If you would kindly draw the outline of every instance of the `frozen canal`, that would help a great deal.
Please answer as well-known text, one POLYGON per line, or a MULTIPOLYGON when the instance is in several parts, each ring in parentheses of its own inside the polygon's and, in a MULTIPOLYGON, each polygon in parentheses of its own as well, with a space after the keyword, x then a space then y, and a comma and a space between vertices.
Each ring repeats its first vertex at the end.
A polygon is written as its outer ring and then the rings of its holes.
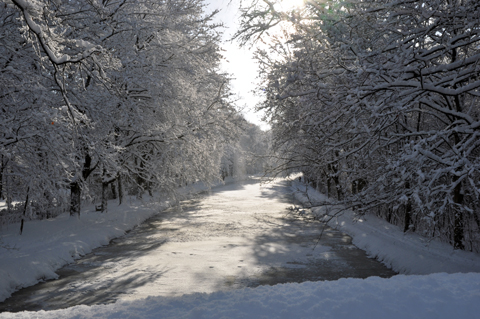
POLYGON ((210 292, 277 283, 330 280, 346 277, 365 278, 369 276, 389 277, 396 274, 378 262, 367 257, 364 252, 351 245, 351 237, 331 229, 325 231, 318 245, 313 249, 320 231, 321 224, 303 220, 289 209, 293 204, 286 181, 261 186, 258 178, 249 181, 215 188, 210 194, 182 202, 181 208, 172 208, 147 221, 124 237, 116 239, 108 246, 97 249, 77 262, 58 271, 60 279, 43 283, 19 291, 0 305, 0 311, 13 311, 63 308, 79 304, 92 304, 109 303, 121 299, 128 300, 154 296, 176 296, 196 292, 210 292))

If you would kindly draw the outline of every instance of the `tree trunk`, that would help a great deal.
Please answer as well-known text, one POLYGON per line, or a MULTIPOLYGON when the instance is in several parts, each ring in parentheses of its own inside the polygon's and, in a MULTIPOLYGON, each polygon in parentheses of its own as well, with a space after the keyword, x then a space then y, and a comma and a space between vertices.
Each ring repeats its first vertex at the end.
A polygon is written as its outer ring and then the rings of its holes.
POLYGON ((101 212, 107 212, 107 204, 108 206, 107 194, 108 184, 110 184, 106 182, 102 182, 102 195, 101 208, 101 212))
POLYGON ((107 172, 105 168, 103 168, 102 175, 102 185, 101 204, 101 210, 99 210, 103 213, 107 211, 107 207, 108 203, 107 198, 107 194, 108 186, 110 182, 106 181, 108 180, 107 176, 107 172))
POLYGON ((142 159, 138 157, 136 157, 135 160, 135 164, 138 168, 138 172, 136 177, 137 189, 137 194, 136 194, 138 199, 142 199, 144 189, 143 186, 145 182, 145 181, 141 174, 143 173, 144 164, 142 159))
POLYGON ((8 175, 6 176, 5 187, 5 194, 4 192, 5 199, 7 206, 7 212, 10 214, 12 210, 12 193, 11 186, 9 182, 10 179, 8 175))
POLYGON ((147 190, 150 197, 153 197, 153 193, 152 191, 151 184, 149 183, 146 185, 148 186, 147 190))
POLYGON ((405 207, 404 225, 404 227, 403 231, 406 232, 408 231, 410 226, 411 220, 411 204, 410 199, 409 199, 405 207))
POLYGON ((120 173, 119 174, 117 178, 118 180, 118 193, 119 205, 121 205, 123 200, 123 192, 122 177, 120 173))
MULTIPOLYGON (((71 196, 70 213, 70 217, 75 215, 80 216, 81 200, 81 183, 78 179, 70 184, 71 196)), ((84 164, 81 175, 82 181, 85 181, 88 177, 95 169, 99 162, 92 168, 91 165, 92 159, 88 153, 85 156, 84 164)))
MULTIPOLYGON (((463 250, 465 248, 463 244, 464 235, 463 220, 463 215, 461 211, 454 207, 454 249, 459 249, 463 250)), ((454 189, 453 200, 456 205, 454 206, 459 206, 463 203, 463 199, 462 188, 461 183, 458 183, 454 189)), ((455 110, 458 112, 462 112, 463 106, 459 95, 455 95, 454 98, 455 110)), ((457 58, 457 50, 455 47, 452 51, 451 61, 452 63, 456 62, 457 58)), ((460 142, 460 138, 458 134, 454 132, 453 136, 455 145, 456 147, 460 142)), ((459 177, 453 176, 453 182, 457 181, 459 177)), ((457 85, 456 82, 453 86, 454 89, 457 89, 457 85)))
MULTIPOLYGON (((458 249, 463 250, 465 248, 463 243, 464 235, 463 215, 461 211, 459 211, 455 206, 454 223, 454 249, 458 249)), ((453 199, 455 204, 461 205, 463 202, 463 194, 461 194, 461 182, 454 188, 454 194, 453 199)))
POLYGON ((29 198, 29 186, 27 189, 27 193, 25 202, 24 206, 22 219, 21 222, 20 231, 20 235, 22 235, 24 224, 24 220, 26 216, 26 212, 28 204, 29 198))
POLYGON ((329 177, 327 177, 327 197, 330 197, 331 195, 331 178, 329 177))
POLYGON ((81 188, 78 182, 79 181, 75 181, 70 184, 71 197, 70 212, 70 216, 80 215, 80 210, 81 192, 81 188))
POLYGON ((111 190, 113 195, 113 199, 117 199, 118 195, 117 197, 117 188, 115 183, 113 183, 115 182, 111 183, 111 190))
POLYGON ((387 213, 386 220, 390 223, 392 223, 392 219, 393 209, 390 207, 387 208, 387 213))
POLYGON ((0 158, 0 200, 2 200, 4 199, 3 188, 3 180, 4 166, 3 155, 1 155, 0 158))
MULTIPOLYGON (((409 196, 408 200, 405 206, 404 226, 404 230, 402 231, 406 232, 410 229, 409 228, 411 221, 411 213, 412 207, 411 203, 410 196, 409 196)), ((410 189, 410 183, 408 182, 406 182, 405 187, 407 190, 410 189)))

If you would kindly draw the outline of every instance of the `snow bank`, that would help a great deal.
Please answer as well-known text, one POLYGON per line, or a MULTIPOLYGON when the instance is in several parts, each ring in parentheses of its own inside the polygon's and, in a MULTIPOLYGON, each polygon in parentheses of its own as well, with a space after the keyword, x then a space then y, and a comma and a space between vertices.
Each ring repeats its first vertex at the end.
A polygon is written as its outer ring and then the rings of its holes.
POLYGON ((251 318, 366 318, 373 319, 418 318, 427 319, 475 318, 480 312, 480 274, 443 274, 422 276, 407 276, 401 275, 386 279, 375 277, 364 279, 342 279, 335 281, 295 283, 244 289, 208 294, 195 294, 178 297, 153 297, 129 302, 125 301, 107 305, 91 306, 78 306, 62 310, 0 314, 0 318, 111 318, 251 318))
POLYGON ((94 207, 90 207, 82 211, 80 218, 70 218, 68 213, 61 215, 54 219, 26 222, 24 227, 23 234, 19 236, 19 224, 13 224, 1 229, 0 268, 0 301, 6 300, 15 290, 35 284, 40 280, 57 278, 56 270, 82 256, 90 252, 95 248, 109 243, 111 239, 122 235, 154 214, 167 207, 165 202, 163 207, 151 206, 136 200, 119 206, 114 203, 109 203, 110 212, 106 213, 95 212, 94 207))
MULTIPOLYGON (((402 274, 429 274, 441 272, 451 273, 462 272, 480 272, 480 256, 476 253, 454 250, 452 246, 434 239, 426 238, 414 233, 404 233, 400 228, 385 221, 373 215, 368 215, 357 218, 352 211, 346 211, 331 221, 328 225, 350 235, 353 239, 353 244, 359 248, 365 250, 370 256, 374 257, 395 271, 402 274)), ((308 197, 305 185, 296 180, 291 183, 296 197, 302 203, 314 202, 326 202, 328 198, 311 187, 308 187, 308 197)), ((316 207, 312 209, 312 214, 321 215, 327 213, 327 207, 316 207)))
MULTIPOLYGON (((88 205, 82 210, 80 218, 71 218, 67 212, 53 219, 37 221, 27 221, 24 226, 23 234, 19 235, 20 224, 5 225, 0 231, 0 302, 11 296, 12 293, 22 288, 33 285, 42 280, 53 279, 57 278, 56 270, 90 252, 95 248, 108 244, 113 239, 123 235, 129 230, 140 224, 153 215, 165 209, 171 204, 166 200, 152 200, 146 195, 143 200, 138 200, 133 197, 126 198, 123 204, 119 206, 117 201, 109 201, 107 214, 95 211, 94 205, 88 205)), ((178 190, 179 196, 186 196, 208 190, 208 186, 202 183, 197 183, 178 190)), ((230 179, 225 182, 232 182, 230 179)))

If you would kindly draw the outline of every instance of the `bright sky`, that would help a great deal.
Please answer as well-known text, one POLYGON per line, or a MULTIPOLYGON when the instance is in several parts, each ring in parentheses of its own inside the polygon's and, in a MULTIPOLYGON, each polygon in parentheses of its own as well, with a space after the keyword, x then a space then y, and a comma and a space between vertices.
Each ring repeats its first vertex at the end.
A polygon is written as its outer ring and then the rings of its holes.
POLYGON ((208 4, 208 10, 211 11, 218 8, 220 11, 215 22, 221 22, 225 25, 224 42, 223 46, 225 59, 223 63, 223 69, 234 77, 232 85, 233 91, 239 97, 238 106, 244 108, 243 112, 247 120, 258 125, 264 130, 269 129, 268 124, 261 121, 261 114, 254 112, 254 107, 260 101, 259 97, 254 96, 253 90, 255 89, 255 83, 258 69, 256 63, 252 58, 254 49, 240 48, 237 42, 227 42, 235 32, 238 26, 239 10, 239 0, 205 0, 208 4))
MULTIPOLYGON (((258 72, 258 68, 253 58, 253 53, 256 48, 240 48, 236 41, 232 42, 228 41, 238 28, 240 14, 239 9, 240 1, 246 4, 249 0, 205 0, 208 6, 207 11, 220 10, 220 12, 217 16, 215 22, 223 22, 225 28, 223 49, 225 49, 224 55, 226 59, 223 63, 223 69, 234 77, 232 88, 239 99, 238 106, 243 108, 243 112, 247 120, 258 125, 264 130, 268 130, 271 127, 266 123, 261 121, 262 114, 254 112, 255 106, 261 99, 252 92, 256 87, 255 85, 258 72)), ((304 0, 281 0, 277 6, 278 10, 291 10, 304 4, 304 0)))

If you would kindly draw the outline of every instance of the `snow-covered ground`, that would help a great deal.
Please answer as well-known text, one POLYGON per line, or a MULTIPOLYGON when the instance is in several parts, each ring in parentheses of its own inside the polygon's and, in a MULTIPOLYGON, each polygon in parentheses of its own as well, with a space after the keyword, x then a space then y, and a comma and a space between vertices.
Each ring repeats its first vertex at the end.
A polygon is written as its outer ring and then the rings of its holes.
MULTIPOLYGON (((353 236, 354 243, 400 272, 407 274, 436 274, 408 276, 401 275, 386 279, 375 277, 364 279, 343 279, 334 281, 294 283, 209 293, 197 293, 173 297, 151 297, 134 300, 122 300, 114 304, 95 306, 77 306, 63 310, 15 313, 0 313, 0 318, 359 318, 475 318, 480 312, 480 273, 454 273, 480 270, 479 255, 454 251, 449 247, 433 241, 426 242, 412 234, 405 235, 397 228, 371 217, 352 223, 347 215, 335 221, 337 227, 353 236), (454 274, 438 273, 434 272, 449 272, 454 274)), ((63 265, 120 235, 168 205, 165 201, 159 206, 132 200, 128 205, 117 207, 110 205, 111 212, 106 214, 94 213, 91 208, 85 208, 80 219, 61 216, 53 220, 26 223, 23 236, 18 236, 16 224, 2 230, 1 244, 10 249, 0 248, 0 297, 5 298, 16 288, 32 284, 42 278, 56 278, 54 271, 63 265)), ((308 197, 322 196, 310 188, 308 197)), ((305 190, 305 186, 294 182, 293 188, 305 190)), ((300 191, 296 197, 303 198, 300 191)))
POLYGON ((0 318, 107 318, 111 319, 136 318, 292 318, 320 318, 324 319, 359 318, 377 319, 415 318, 428 319, 477 318, 480 311, 480 274, 436 274, 424 276, 407 276, 401 275, 386 279, 371 277, 364 279, 341 279, 337 281, 309 282, 298 284, 284 284, 273 286, 265 286, 208 294, 197 293, 180 297, 151 297, 134 301, 121 301, 114 304, 95 306, 77 306, 63 310, 0 314, 0 318))
MULTIPOLYGON (((4 226, 0 229, 0 302, 5 300, 14 292, 22 288, 33 285, 42 280, 57 278, 56 270, 91 252, 95 248, 108 244, 112 239, 123 235, 129 230, 142 223, 148 218, 170 206, 169 200, 152 199, 145 195, 142 200, 131 197, 126 198, 121 206, 117 201, 110 201, 108 205, 108 212, 103 214, 95 211, 95 205, 86 205, 82 210, 80 218, 70 218, 68 212, 52 219, 37 221, 29 221, 25 223, 22 236, 19 233, 19 224, 4 226)), ((209 189, 204 184, 200 183, 179 189, 180 197, 201 192, 209 189)), ((229 179, 230 184, 235 181, 229 179)))

